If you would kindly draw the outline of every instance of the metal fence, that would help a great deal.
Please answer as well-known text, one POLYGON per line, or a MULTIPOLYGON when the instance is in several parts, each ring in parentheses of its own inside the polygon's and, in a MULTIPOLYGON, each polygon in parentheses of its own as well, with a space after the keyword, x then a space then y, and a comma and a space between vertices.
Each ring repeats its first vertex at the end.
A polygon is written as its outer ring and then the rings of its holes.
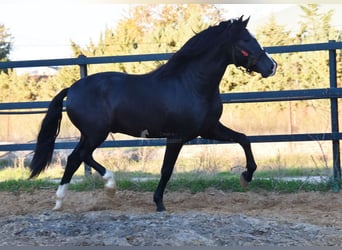
MULTIPOLYGON (((339 191, 341 177, 340 142, 342 135, 339 131, 338 106, 338 98, 342 98, 342 88, 337 87, 336 55, 337 51, 342 49, 342 42, 330 41, 329 42, 312 44, 266 47, 265 49, 268 53, 273 54, 316 51, 326 51, 329 55, 329 74, 330 84, 329 88, 298 90, 257 92, 237 93, 225 93, 221 95, 223 103, 242 103, 265 102, 306 100, 321 99, 330 99, 330 109, 331 129, 331 133, 282 134, 274 135, 248 136, 252 143, 275 142, 316 141, 332 141, 333 167, 334 182, 333 191, 339 191)), ((77 58, 44 60, 19 61, 7 62, 0 62, 0 69, 27 67, 54 66, 79 65, 80 69, 80 77, 87 77, 87 65, 92 64, 120 63, 150 61, 167 60, 173 55, 170 53, 158 54, 133 55, 121 56, 95 57, 89 57, 81 56, 77 58)), ((46 112, 49 102, 18 102, 16 103, 0 103, 0 115, 23 114, 33 114, 46 112)), ((105 141, 100 147, 122 147, 145 146, 161 146, 165 145, 165 139, 134 139, 128 140, 105 141)), ((32 151, 35 147, 35 143, 21 143, 19 144, 10 144, 0 145, 0 151, 32 151)), ((187 143, 190 145, 197 144, 222 144, 222 142, 211 140, 206 140, 201 138, 197 138, 187 143)), ((78 142, 56 142, 55 149, 70 149, 75 147, 78 142)))

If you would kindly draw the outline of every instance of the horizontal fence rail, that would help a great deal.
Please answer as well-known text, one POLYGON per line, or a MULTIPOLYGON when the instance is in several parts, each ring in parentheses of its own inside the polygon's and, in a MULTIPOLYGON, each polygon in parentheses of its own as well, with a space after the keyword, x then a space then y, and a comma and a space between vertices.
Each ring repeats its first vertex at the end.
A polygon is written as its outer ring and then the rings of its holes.
MULTIPOLYGON (((341 177, 340 158, 340 146, 339 142, 342 138, 342 133, 339 132, 338 115, 338 104, 337 100, 342 97, 342 88, 337 88, 336 67, 336 50, 342 50, 342 42, 329 41, 328 43, 323 43, 296 45, 265 47, 267 53, 274 54, 303 52, 328 51, 329 55, 330 88, 276 91, 239 93, 225 93, 221 94, 222 102, 227 104, 232 103, 243 103, 266 102, 308 100, 317 99, 330 99, 331 113, 331 123, 332 129, 331 133, 288 134, 274 135, 257 135, 248 137, 253 143, 276 142, 301 141, 332 141, 333 153, 333 166, 334 178, 338 183, 338 188, 335 184, 335 191, 339 191, 339 185, 341 177)), ((61 59, 0 62, 0 69, 49 66, 56 66, 79 65, 81 78, 87 76, 87 65, 92 64, 123 63, 167 60, 174 54, 170 53, 163 53, 161 54, 127 55, 123 56, 90 57, 80 56, 76 58, 61 59)), ((34 102, 0 103, 0 115, 37 114, 46 112, 49 102, 46 101, 34 102)), ((114 147, 158 146, 165 145, 166 139, 133 139, 131 140, 120 140, 106 141, 100 146, 105 148, 114 147)), ((0 144, 0 151, 32 151, 35 147, 35 143, 21 143, 17 144, 0 144)), ((197 138, 187 143, 187 145, 208 144, 215 144, 230 143, 218 141, 197 138)), ((57 141, 55 145, 55 149, 72 149, 76 146, 77 142, 72 141, 66 142, 57 141)))
MULTIPOLYGON (((221 98, 222 102, 226 104, 233 103, 245 103, 262 102, 291 101, 306 100, 321 99, 338 98, 342 97, 342 88, 321 88, 319 89, 291 90, 279 91, 255 92, 229 93, 225 93, 221 94, 221 98)), ((37 101, 35 102, 29 102, 7 103, 0 103, 0 115, 23 114, 33 114, 46 113, 50 101, 37 101), (30 111, 23 111, 27 109, 30 109, 30 111), (9 111, 14 110, 16 111, 9 111)))
MULTIPOLYGON (((122 63, 152 61, 157 61, 168 60, 174 53, 162 53, 160 54, 153 54, 133 55, 115 56, 93 57, 89 57, 81 56, 77 58, 57 59, 35 60, 14 61, 6 62, 0 62, 0 69, 31 67, 52 66, 61 66, 80 65, 97 64, 118 63, 122 63)), ((333 50, 342 49, 342 42, 331 42, 327 43, 308 44, 298 45, 278 46, 266 47, 264 48, 268 53, 273 54, 289 53, 298 52, 307 52, 333 50)))
MULTIPOLYGON (((286 142, 293 141, 291 142, 308 141, 321 141, 342 140, 342 133, 312 133, 310 134, 292 134, 268 135, 248 136, 251 142, 255 143, 278 142, 286 142)), ((103 142, 100 146, 101 148, 124 147, 135 147, 158 146, 165 146, 166 142, 166 139, 131 139, 127 140, 119 140, 107 141, 103 142)), ((35 143, 24 143, 22 144, 7 144, 1 145, 1 151, 31 151, 35 149, 35 143)), ((220 144, 232 144, 232 142, 224 142, 215 140, 211 140, 199 138, 197 138, 186 143, 186 145, 197 145, 220 144)), ((79 141, 70 141, 66 142, 55 142, 55 149, 59 150, 62 149, 74 149, 78 142, 79 141)))

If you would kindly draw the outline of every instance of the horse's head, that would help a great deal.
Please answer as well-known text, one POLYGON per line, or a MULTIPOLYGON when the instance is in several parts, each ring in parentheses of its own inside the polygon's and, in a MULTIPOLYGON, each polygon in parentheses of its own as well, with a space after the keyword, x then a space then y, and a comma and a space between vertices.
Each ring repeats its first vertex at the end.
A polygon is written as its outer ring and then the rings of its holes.
POLYGON ((239 19, 231 20, 230 34, 232 37, 233 46, 232 44, 232 60, 235 65, 244 67, 249 72, 256 72, 261 73, 262 77, 266 77, 273 76, 275 73, 277 68, 277 64, 261 46, 253 35, 246 29, 249 19, 243 20, 243 15, 239 19))

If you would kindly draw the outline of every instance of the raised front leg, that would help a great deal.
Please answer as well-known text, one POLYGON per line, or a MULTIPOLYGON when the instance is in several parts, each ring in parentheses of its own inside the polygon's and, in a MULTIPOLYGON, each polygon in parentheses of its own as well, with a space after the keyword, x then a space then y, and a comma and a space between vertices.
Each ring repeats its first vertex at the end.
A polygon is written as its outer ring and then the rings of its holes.
POLYGON ((165 188, 172 174, 176 160, 177 160, 179 153, 183 145, 183 143, 182 143, 168 139, 167 141, 165 154, 161 171, 161 177, 157 188, 154 194, 154 195, 153 199, 157 207, 157 212, 165 211, 165 207, 163 203, 163 196, 165 188))
POLYGON ((224 141, 230 141, 238 143, 242 146, 246 157, 246 166, 247 170, 242 173, 240 179, 240 183, 242 187, 247 187, 249 182, 252 180, 253 174, 257 167, 254 158, 251 148, 250 142, 246 135, 235 131, 226 127, 222 123, 218 123, 216 127, 213 128, 209 131, 201 136, 202 138, 209 139, 224 141))

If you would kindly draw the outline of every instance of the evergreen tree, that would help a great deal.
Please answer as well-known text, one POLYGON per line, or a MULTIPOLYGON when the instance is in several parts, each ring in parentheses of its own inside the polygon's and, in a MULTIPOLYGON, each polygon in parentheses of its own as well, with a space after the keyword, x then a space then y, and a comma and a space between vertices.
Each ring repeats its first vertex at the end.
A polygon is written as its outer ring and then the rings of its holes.
POLYGON ((336 34, 331 25, 331 19, 334 12, 333 10, 329 10, 329 11, 325 13, 321 13, 319 4, 308 4, 306 5, 301 5, 300 7, 303 13, 302 18, 304 19, 300 23, 300 32, 297 36, 300 40, 301 43, 309 43, 326 42, 330 39, 334 38, 336 34))
POLYGON ((8 33, 8 29, 2 24, 0 24, 0 61, 7 61, 10 59, 8 58, 11 48, 12 48, 11 37, 10 33, 8 33))
MULTIPOLYGON (((326 12, 321 12, 320 6, 317 4, 309 4, 305 5, 301 5, 300 7, 303 13, 301 22, 300 23, 300 33, 296 35, 296 43, 310 43, 327 42, 331 39, 335 39, 340 32, 332 27, 331 20, 334 11, 330 10, 326 12)), ((299 53, 298 62, 298 70, 300 74, 300 81, 304 88, 316 88, 329 87, 328 51, 318 51, 316 52, 299 53)))
MULTIPOLYGON (((12 38, 10 33, 9 33, 7 28, 2 24, 0 24, 0 62, 10 61, 9 60, 9 54, 12 48, 12 38)), ((0 73, 3 72, 7 73, 8 71, 7 69, 3 70, 4 69, 0 69, 0 73)))
MULTIPOLYGON (((208 27, 208 25, 217 22, 221 16, 220 10, 213 5, 207 4, 156 4, 146 5, 134 6, 129 12, 126 18, 122 19, 117 25, 115 29, 107 28, 101 35, 97 44, 90 43, 84 50, 75 44, 71 44, 75 54, 83 54, 87 56, 99 56, 120 55, 139 54, 158 53, 175 52, 190 38, 198 32, 208 27)), ((100 71, 115 70, 130 73, 146 73, 157 67, 164 62, 148 62, 138 63, 129 63, 110 65, 94 65, 90 67, 89 72, 92 73, 100 71)))

